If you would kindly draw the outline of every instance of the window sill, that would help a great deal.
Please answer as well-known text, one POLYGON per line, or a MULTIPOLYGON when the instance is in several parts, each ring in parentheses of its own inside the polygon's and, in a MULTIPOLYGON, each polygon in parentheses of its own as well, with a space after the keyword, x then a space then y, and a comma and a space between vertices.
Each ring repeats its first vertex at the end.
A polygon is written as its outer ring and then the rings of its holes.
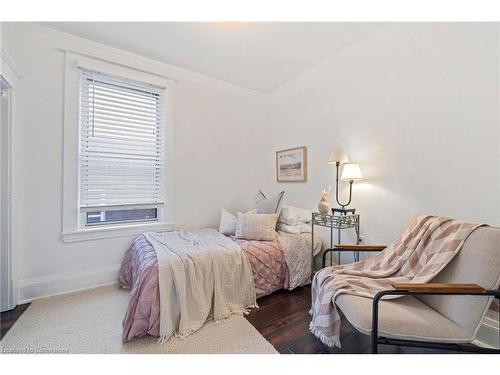
POLYGON ((173 231, 175 226, 174 223, 161 223, 155 222, 153 223, 148 223, 113 225, 113 226, 86 228, 68 232, 63 232, 62 235, 63 242, 67 243, 110 238, 121 237, 141 234, 145 232, 154 231, 173 231))

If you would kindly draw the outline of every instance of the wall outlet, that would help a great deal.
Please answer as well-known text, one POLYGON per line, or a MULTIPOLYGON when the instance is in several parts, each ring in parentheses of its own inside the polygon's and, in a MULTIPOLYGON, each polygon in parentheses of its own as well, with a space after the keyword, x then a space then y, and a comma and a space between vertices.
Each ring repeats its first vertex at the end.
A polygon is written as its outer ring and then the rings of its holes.
POLYGON ((359 236, 359 240, 360 244, 362 242, 364 242, 365 238, 364 236, 359 236))

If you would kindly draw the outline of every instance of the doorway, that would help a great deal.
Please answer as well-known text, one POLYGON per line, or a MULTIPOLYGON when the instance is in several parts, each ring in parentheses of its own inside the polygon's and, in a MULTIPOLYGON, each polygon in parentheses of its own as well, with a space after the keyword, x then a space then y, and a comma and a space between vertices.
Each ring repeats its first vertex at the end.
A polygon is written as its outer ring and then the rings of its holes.
POLYGON ((10 146, 11 124, 11 87, 5 79, 0 75, 0 279, 0 311, 7 311, 14 308, 12 273, 11 238, 10 230, 11 222, 10 187, 11 171, 10 173, 11 157, 10 146))

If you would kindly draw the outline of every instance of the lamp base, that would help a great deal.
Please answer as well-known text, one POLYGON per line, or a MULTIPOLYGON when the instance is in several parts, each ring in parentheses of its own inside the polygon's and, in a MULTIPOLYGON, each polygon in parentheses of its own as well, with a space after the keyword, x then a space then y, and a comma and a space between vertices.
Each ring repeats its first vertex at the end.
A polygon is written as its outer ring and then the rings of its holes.
POLYGON ((334 216, 337 212, 340 215, 345 215, 349 213, 351 214, 355 214, 356 209, 352 208, 351 209, 339 208, 332 208, 332 213, 334 216))

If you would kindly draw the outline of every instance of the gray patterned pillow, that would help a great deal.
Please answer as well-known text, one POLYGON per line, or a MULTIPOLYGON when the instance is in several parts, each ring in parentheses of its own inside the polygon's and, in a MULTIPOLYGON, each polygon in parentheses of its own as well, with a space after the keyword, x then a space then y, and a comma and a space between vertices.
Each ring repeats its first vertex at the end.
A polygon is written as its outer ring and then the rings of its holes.
POLYGON ((274 197, 268 198, 265 195, 260 189, 257 195, 254 200, 254 207, 257 211, 257 213, 262 214, 275 214, 280 215, 283 201, 283 197, 285 192, 283 191, 274 197))
POLYGON ((274 214, 243 214, 238 212, 238 216, 235 235, 236 238, 252 240, 272 241, 276 239, 276 233, 275 229, 278 215, 274 214))

